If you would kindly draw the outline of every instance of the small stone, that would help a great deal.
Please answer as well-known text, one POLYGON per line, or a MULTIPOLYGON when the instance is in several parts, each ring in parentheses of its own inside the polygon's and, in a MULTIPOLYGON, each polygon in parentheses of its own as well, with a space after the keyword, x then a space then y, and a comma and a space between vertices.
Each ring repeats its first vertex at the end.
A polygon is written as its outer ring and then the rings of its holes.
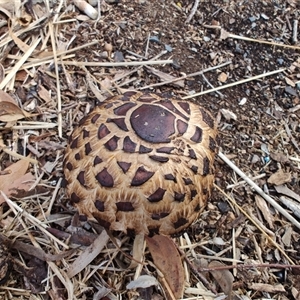
POLYGON ((123 62, 125 61, 123 53, 119 51, 116 51, 114 54, 114 61, 117 62, 123 62))
POLYGON ((218 80, 223 83, 226 82, 227 78, 227 74, 223 72, 219 74, 221 75, 218 76, 218 80))
POLYGON ((158 37, 159 36, 151 36, 149 39, 150 42, 153 42, 160 43, 160 41, 158 37))
POLYGON ((297 96, 297 94, 296 90, 289 86, 286 86, 285 88, 285 92, 293 96, 297 96))
POLYGON ((258 155, 254 154, 251 160, 251 164, 254 164, 260 161, 260 157, 258 155))
POLYGON ((165 50, 169 51, 167 52, 172 52, 173 50, 173 49, 170 45, 166 44, 165 45, 165 50))
POLYGON ((216 59, 214 58, 218 55, 217 54, 216 52, 210 52, 209 55, 211 60, 216 59))
POLYGON ((261 16, 263 19, 268 20, 270 18, 268 16, 263 13, 262 12, 261 16))
POLYGON ((243 98, 239 101, 239 105, 241 105, 241 106, 245 104, 247 102, 247 98, 243 97, 245 98, 243 98))
POLYGON ((278 58, 277 61, 278 64, 282 65, 284 62, 285 61, 281 58, 278 58))
POLYGON ((253 17, 249 17, 250 22, 252 22, 256 21, 256 17, 252 16, 253 17))

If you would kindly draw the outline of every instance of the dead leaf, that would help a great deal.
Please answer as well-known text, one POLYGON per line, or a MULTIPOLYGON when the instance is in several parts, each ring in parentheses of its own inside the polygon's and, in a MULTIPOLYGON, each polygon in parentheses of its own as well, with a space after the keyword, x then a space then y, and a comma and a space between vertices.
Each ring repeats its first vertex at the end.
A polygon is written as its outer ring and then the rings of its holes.
POLYGON ((30 46, 25 43, 19 38, 15 35, 10 25, 9 27, 9 32, 8 32, 13 41, 14 41, 20 50, 25 53, 29 50, 30 46))
POLYGON ((28 74, 25 70, 21 70, 17 72, 15 78, 16 81, 19 81, 24 82, 27 77, 28 77, 28 74))
POLYGON ((12 103, 16 105, 17 104, 15 100, 7 93, 0 89, 0 102, 8 102, 12 103))
POLYGON ((38 87, 38 93, 39 97, 47 103, 48 103, 52 100, 51 95, 47 89, 43 86, 40 84, 38 87))
POLYGON ((295 82, 290 79, 287 77, 285 77, 285 80, 287 84, 293 87, 297 86, 296 85, 295 82))
POLYGON ((16 121, 25 117, 25 116, 22 110, 16 105, 10 102, 5 101, 1 101, 0 104, 0 121, 5 122, 12 122, 16 121))
POLYGON ((272 230, 274 228, 273 224, 274 220, 273 215, 271 214, 266 202, 261 196, 257 195, 255 195, 255 199, 257 207, 258 207, 263 215, 269 226, 272 230))
POLYGON ((270 155, 272 159, 278 162, 283 163, 287 163, 289 160, 287 156, 283 153, 279 152, 271 152, 270 155))
POLYGON ((0 121, 5 122, 14 122, 20 119, 33 116, 20 108, 19 107, 16 102, 10 95, 5 92, 1 90, 0 91, 0 121))
POLYGON ((297 194, 286 186, 284 185, 277 185, 279 186, 275 186, 275 189, 278 193, 283 194, 291 198, 293 198, 299 202, 300 202, 300 195, 297 194))
POLYGON ((232 119, 235 120, 237 120, 237 115, 231 111, 226 109, 222 109, 220 110, 225 119, 228 121, 232 119))
MULTIPOLYGON (((232 274, 229 270, 224 269, 222 270, 218 270, 210 271, 210 272, 225 294, 230 296, 232 292, 232 287, 234 280, 234 278, 232 274)), ((215 268, 222 267, 225 265, 220 262, 216 261, 212 261, 208 266, 210 268, 215 268)))
POLYGON ((143 288, 147 288, 151 286, 158 285, 158 282, 155 277, 148 275, 142 275, 137 278, 137 279, 132 281, 128 284, 127 284, 126 288, 129 289, 143 288))
POLYGON ((69 278, 71 278, 77 274, 89 265, 102 250, 106 245, 109 239, 109 237, 105 230, 101 232, 101 233, 94 241, 91 245, 86 248, 75 260, 70 266, 70 267, 67 274, 69 278))
POLYGON ((105 79, 103 79, 100 83, 100 84, 102 90, 109 91, 112 87, 112 83, 110 78, 109 77, 105 77, 105 79))
POLYGON ((253 283, 249 285, 249 288, 258 291, 272 293, 282 292, 286 292, 283 285, 279 284, 272 285, 270 284, 257 283, 253 283))
POLYGON ((290 173, 287 173, 280 169, 278 171, 270 176, 267 181, 270 185, 271 184, 278 186, 276 185, 281 185, 285 183, 290 182, 292 177, 290 173))
POLYGON ((282 241, 286 247, 291 247, 291 242, 293 231, 293 227, 288 225, 285 230, 285 232, 283 236, 282 237, 282 241))
POLYGON ((183 294, 184 286, 185 282, 184 277, 184 271, 182 262, 180 256, 174 243, 171 238, 165 236, 157 235, 153 237, 145 237, 147 244, 155 265, 161 272, 164 276, 172 292, 176 299, 182 298, 183 294))
MULTIPOLYGON (((32 185, 32 184, 35 179, 35 177, 30 173, 26 173, 29 165, 29 162, 25 160, 19 160, 19 161, 13 164, 4 170, 6 174, 4 175, 0 175, 0 190, 2 190, 6 195, 8 197, 15 193, 19 190, 23 190, 28 191, 32 185)), ((0 204, 4 202, 4 198, 0 195, 0 204)))

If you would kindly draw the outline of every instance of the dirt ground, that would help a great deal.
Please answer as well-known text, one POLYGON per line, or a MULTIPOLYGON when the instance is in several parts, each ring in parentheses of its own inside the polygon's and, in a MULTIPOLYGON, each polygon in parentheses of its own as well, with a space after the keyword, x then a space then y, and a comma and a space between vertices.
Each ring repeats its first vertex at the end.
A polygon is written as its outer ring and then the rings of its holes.
MULTIPOLYGON (((19 112, 8 110, 0 103, 0 128, 1 132, 0 157, 0 181, 5 181, 5 168, 14 165, 19 159, 9 151, 38 160, 38 165, 30 163, 20 177, 28 172, 34 176, 34 187, 29 190, 22 185, 19 193, 9 195, 12 202, 39 221, 33 221, 24 213, 1 200, 1 239, 5 244, 2 255, 4 263, 11 271, 0 287, 0 299, 136 299, 166 299, 163 284, 131 290, 125 288, 134 278, 135 270, 126 267, 130 262, 133 239, 119 235, 114 242, 109 241, 99 255, 73 278, 67 277, 68 269, 84 249, 96 240, 97 227, 79 221, 60 186, 63 174, 62 161, 68 137, 81 118, 106 97, 132 89, 150 91, 190 98, 208 109, 219 121, 220 156, 216 160, 215 189, 206 210, 182 237, 174 239, 192 265, 185 265, 186 281, 183 299, 224 299, 229 294, 228 299, 300 299, 300 242, 299 238, 300 220, 300 57, 299 29, 300 5, 296 0, 259 1, 200 1, 193 16, 194 0, 141 0, 101 1, 101 15, 93 21, 70 1, 25 1, 15 14, 0 1, 0 37, 1 89, 11 96, 19 107, 29 114, 31 124, 15 117, 19 112), (254 186, 244 181, 230 165, 222 159, 222 153, 263 190, 260 196, 254 186), (33 44, 38 37, 42 41, 27 60, 13 70, 27 50, 22 43, 33 44), (212 261, 220 261, 229 270, 200 271, 212 261), (46 236, 47 231, 72 249, 67 255, 63 244, 46 236), (54 54, 78 47, 75 51, 67 52, 53 60, 54 54), (281 207, 283 212, 266 200, 264 194, 281 207), (138 63, 155 60, 166 62, 144 65, 138 63), (119 66, 120 62, 136 62, 135 66, 119 66), (7 83, 4 77, 14 71, 14 75, 7 83), (232 285, 229 292, 223 285, 232 285), (8 12, 12 21, 8 27, 8 12), (101 66, 101 62, 112 66, 101 66), (8 122, 2 115, 9 116, 8 122), (10 258, 7 264, 7 250, 10 258), (254 77, 266 73, 266 76, 254 77), (118 250, 115 243, 123 250, 118 250)), ((141 272, 162 281, 146 249, 145 260, 148 264, 141 272)), ((0 189, 5 191, 5 185, 0 183, 0 189)))

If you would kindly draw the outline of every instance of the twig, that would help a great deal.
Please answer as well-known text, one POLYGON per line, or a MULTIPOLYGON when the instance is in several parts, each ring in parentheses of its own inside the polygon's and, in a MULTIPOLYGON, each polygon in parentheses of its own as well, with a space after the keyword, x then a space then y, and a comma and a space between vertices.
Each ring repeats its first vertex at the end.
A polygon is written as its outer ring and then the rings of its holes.
POLYGON ((192 77, 201 75, 206 72, 207 72, 224 67, 225 66, 232 63, 232 61, 228 61, 224 63, 216 66, 207 68, 200 71, 182 76, 171 80, 168 80, 150 85, 142 87, 138 90, 142 90, 150 88, 167 84, 171 83, 184 79, 192 77))
POLYGON ((148 59, 144 56, 138 54, 129 50, 126 50, 127 54, 128 52, 129 54, 141 59, 146 59, 144 60, 148 59))
POLYGON ((220 270, 224 270, 235 269, 242 270, 258 268, 267 268, 286 269, 291 269, 289 268, 295 269, 299 269, 300 267, 300 265, 295 265, 277 264, 273 264, 261 263, 263 264, 258 264, 246 265, 242 264, 236 265, 227 265, 216 267, 199 267, 196 269, 200 272, 203 272, 220 270))
POLYGON ((217 293, 216 289, 210 284, 203 274, 201 274, 198 270, 191 262, 187 257, 185 253, 175 244, 177 248, 177 249, 180 254, 185 260, 188 265, 197 278, 202 282, 205 287, 211 291, 216 295, 217 293))
POLYGON ((273 42, 263 40, 255 39, 238 35, 232 34, 223 29, 221 29, 221 33, 220 38, 221 40, 224 39, 230 38, 242 40, 258 43, 264 44, 281 47, 296 49, 300 49, 300 46, 289 45, 285 44, 281 44, 273 42))
POLYGON ((58 109, 57 115, 58 135, 61 139, 62 135, 62 117, 61 110, 62 106, 61 101, 61 96, 60 79, 59 81, 60 75, 59 77, 58 62, 57 51, 55 35, 54 30, 54 26, 52 22, 50 22, 49 25, 49 29, 51 37, 51 41, 53 53, 55 70, 56 82, 57 103, 57 111, 58 109))
POLYGON ((150 34, 150 32, 148 35, 146 47, 145 51, 145 55, 144 55, 147 59, 149 54, 149 52, 148 54, 149 48, 150 34))
MULTIPOLYGON (((204 74, 201 74, 204 80, 210 87, 214 89, 214 87, 208 80, 204 74)), ((215 92, 222 98, 224 98, 224 96, 221 92, 217 91, 215 92)))
MULTIPOLYGON (((235 188, 243 184, 245 184, 245 181, 243 180, 234 184, 229 185, 225 188, 228 189, 235 188)), ((267 174, 264 173, 260 174, 256 176, 251 178, 251 180, 254 180, 262 178, 266 176, 266 175, 267 174)))
POLYGON ((9 155, 15 157, 19 159, 24 159, 24 160, 29 162, 33 164, 38 164, 38 161, 32 158, 23 156, 15 152, 8 149, 7 149, 6 145, 4 145, 1 141, 0 143, 0 149, 2 150, 9 155))
POLYGON ((293 43, 297 43, 298 39, 297 40, 298 28, 298 19, 295 19, 293 22, 293 30, 292 41, 293 43))
POLYGON ((160 60, 156 61, 154 60, 150 60, 152 61, 124 62, 117 62, 113 63, 109 62, 88 62, 70 61, 66 61, 62 62, 66 65, 81 66, 103 67, 124 67, 133 66, 152 65, 172 64, 174 60, 160 60))
POLYGON ((199 0, 195 0, 194 4, 190 13, 188 17, 185 22, 185 24, 189 23, 193 17, 197 10, 199 4, 199 0))
POLYGON ((187 99, 202 95, 213 92, 230 87, 231 87, 245 83, 251 81, 259 79, 264 77, 269 76, 282 72, 286 70, 286 68, 283 68, 281 69, 265 73, 248 78, 235 82, 231 83, 211 89, 204 91, 191 95, 183 97, 183 99, 187 99))
MULTIPOLYGON (((9 128, 16 130, 21 129, 35 130, 40 129, 48 129, 56 127, 57 125, 56 123, 40 122, 33 122, 27 121, 29 122, 23 121, 19 123, 21 125, 14 125, 9 128)), ((5 130, 7 129, 4 127, 0 127, 0 131, 5 130)))

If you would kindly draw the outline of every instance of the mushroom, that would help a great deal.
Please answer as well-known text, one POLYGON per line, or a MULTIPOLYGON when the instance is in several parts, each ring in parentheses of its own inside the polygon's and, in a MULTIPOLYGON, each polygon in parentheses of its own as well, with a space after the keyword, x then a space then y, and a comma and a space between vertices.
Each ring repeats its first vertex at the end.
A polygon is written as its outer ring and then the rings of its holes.
POLYGON ((97 106, 85 117, 81 120, 70 136, 63 163, 66 189, 70 201, 78 210, 80 214, 97 221, 102 226, 113 231, 119 231, 129 234, 140 234, 149 235, 158 234, 170 236, 179 234, 194 222, 204 209, 211 194, 214 178, 214 159, 217 149, 217 135, 216 122, 210 113, 198 104, 154 93, 146 93, 130 91, 122 95, 114 96, 97 106))

